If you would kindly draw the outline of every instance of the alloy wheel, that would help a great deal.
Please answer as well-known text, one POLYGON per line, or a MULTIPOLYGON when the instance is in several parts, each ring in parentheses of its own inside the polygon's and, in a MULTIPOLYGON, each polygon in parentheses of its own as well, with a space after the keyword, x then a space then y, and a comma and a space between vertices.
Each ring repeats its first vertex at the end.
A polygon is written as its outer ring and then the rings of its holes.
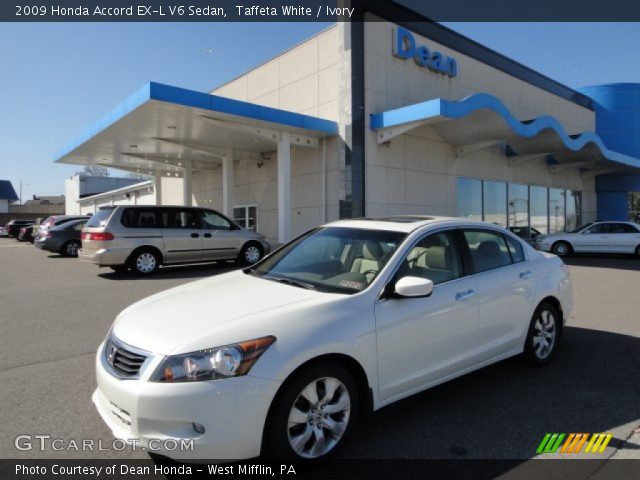
POLYGON ((534 325, 533 344, 535 355, 542 360, 546 359, 552 352, 556 341, 556 322, 554 314, 550 310, 542 309, 534 325))
POLYGON ((71 242, 67 244, 66 248, 66 252, 68 256, 72 256, 73 257, 77 256, 80 245, 76 242, 71 242))
POLYGON ((300 393, 292 406, 288 419, 287 432, 290 445, 296 454, 304 458, 317 458, 326 454, 335 447, 345 433, 349 423, 351 404, 351 400, 348 390, 340 380, 332 377, 324 377, 315 380, 307 385, 300 393))
POLYGON ((558 255, 559 256, 563 256, 567 254, 569 250, 567 244, 563 242, 559 242, 561 243, 556 244, 554 248, 554 253, 558 255))

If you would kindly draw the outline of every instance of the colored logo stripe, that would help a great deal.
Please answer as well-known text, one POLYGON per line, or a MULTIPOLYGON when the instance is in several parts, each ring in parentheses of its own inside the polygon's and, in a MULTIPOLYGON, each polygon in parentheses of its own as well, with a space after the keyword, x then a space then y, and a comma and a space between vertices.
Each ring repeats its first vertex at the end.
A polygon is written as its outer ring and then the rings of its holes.
POLYGON ((613 435, 609 433, 596 433, 592 434, 586 433, 572 433, 568 434, 562 433, 546 433, 536 451, 538 454, 545 453, 580 453, 588 438, 589 440, 584 451, 586 453, 602 453, 608 445, 613 435), (567 439, 562 443, 565 438, 567 439))

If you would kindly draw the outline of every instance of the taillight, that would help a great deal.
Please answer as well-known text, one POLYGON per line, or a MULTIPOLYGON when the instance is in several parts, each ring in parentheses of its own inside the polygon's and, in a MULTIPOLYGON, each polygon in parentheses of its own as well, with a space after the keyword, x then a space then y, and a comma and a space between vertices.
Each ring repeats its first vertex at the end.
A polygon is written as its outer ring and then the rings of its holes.
POLYGON ((100 241, 106 241, 114 239, 114 235, 108 232, 83 232, 81 235, 81 240, 100 241))

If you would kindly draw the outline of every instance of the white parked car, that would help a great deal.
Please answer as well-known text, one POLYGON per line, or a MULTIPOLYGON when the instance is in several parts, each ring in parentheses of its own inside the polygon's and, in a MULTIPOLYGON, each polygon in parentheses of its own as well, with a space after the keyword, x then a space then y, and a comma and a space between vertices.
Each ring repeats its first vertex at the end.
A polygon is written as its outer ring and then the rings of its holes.
POLYGON ((207 278, 156 294, 128 307, 119 315, 96 356, 97 389, 92 397, 97 409, 116 437, 135 441, 144 446, 163 438, 194 440, 194 451, 157 451, 169 457, 183 459, 242 459, 260 455, 280 458, 317 459, 334 453, 347 437, 359 415, 519 353, 533 365, 543 365, 552 360, 572 305, 572 288, 567 268, 557 256, 538 252, 516 236, 495 225, 458 219, 402 216, 376 219, 344 220, 319 227, 291 241, 252 267, 207 278))
POLYGON ((538 236, 535 240, 535 247, 540 250, 553 253, 560 256, 564 256, 573 253, 611 253, 634 254, 640 257, 640 224, 630 222, 614 221, 616 222, 594 222, 583 225, 569 232, 538 236))

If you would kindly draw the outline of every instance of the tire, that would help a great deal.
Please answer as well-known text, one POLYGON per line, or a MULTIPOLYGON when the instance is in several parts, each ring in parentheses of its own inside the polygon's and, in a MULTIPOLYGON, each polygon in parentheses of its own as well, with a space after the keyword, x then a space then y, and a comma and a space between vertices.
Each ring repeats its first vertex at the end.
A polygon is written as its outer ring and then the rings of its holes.
POLYGON ((561 321, 561 315, 557 308, 553 303, 545 301, 540 304, 536 309, 533 315, 530 325, 525 343, 523 356, 528 363, 534 366, 542 366, 548 364, 556 354, 558 343, 560 337, 561 321))
POLYGON ((159 255, 154 251, 150 249, 141 249, 136 251, 131 255, 129 263, 129 268, 138 275, 145 276, 151 275, 158 270, 160 263, 159 255))
POLYGON ((552 245, 551 251, 556 255, 561 257, 569 255, 572 251, 572 247, 571 246, 568 242, 564 241, 558 241, 552 245))
POLYGON ((640 259, 640 245, 636 247, 635 252, 635 257, 639 259, 640 259))
POLYGON ((263 455, 268 458, 291 459, 306 462, 316 462, 330 457, 338 451, 350 434, 357 420, 359 409, 359 397, 356 383, 350 373, 339 364, 332 362, 322 362, 310 366, 293 374, 283 385, 272 403, 265 427, 263 439, 263 455), (328 399, 327 388, 330 384, 334 394, 328 399))
POLYGON ((78 251, 81 247, 81 243, 76 240, 71 240, 66 242, 63 245, 61 249, 60 254, 66 257, 78 257, 78 251))
POLYGON ((264 248, 259 243, 255 242, 247 242, 243 247, 236 261, 242 265, 248 266, 254 264, 264 257, 264 248))

